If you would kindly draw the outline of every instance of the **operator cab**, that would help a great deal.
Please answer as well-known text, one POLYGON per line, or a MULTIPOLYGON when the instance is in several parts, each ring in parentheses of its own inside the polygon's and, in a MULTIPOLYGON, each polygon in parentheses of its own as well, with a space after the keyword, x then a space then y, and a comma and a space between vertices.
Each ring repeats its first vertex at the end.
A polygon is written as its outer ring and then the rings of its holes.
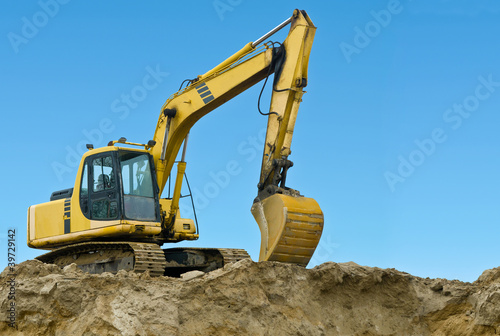
POLYGON ((80 206, 82 212, 87 219, 102 221, 122 219, 160 222, 160 215, 156 176, 152 163, 152 157, 148 152, 120 149, 111 151, 103 152, 88 156, 85 160, 81 180, 80 197, 80 206))

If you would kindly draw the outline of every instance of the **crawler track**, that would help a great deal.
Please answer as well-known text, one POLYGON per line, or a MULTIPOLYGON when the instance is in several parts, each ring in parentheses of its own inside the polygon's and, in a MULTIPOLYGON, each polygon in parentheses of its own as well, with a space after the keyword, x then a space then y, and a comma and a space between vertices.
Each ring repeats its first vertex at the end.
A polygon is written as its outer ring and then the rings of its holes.
POLYGON ((120 270, 133 271, 139 273, 149 272, 150 276, 160 276, 164 275, 177 276, 187 271, 196 270, 207 272, 223 267, 229 263, 238 261, 250 257, 245 250, 239 249, 193 248, 175 248, 162 250, 159 245, 151 243, 123 242, 87 242, 60 248, 35 258, 45 263, 55 264, 62 268, 73 263, 86 272, 96 274, 107 272, 116 273, 120 270))

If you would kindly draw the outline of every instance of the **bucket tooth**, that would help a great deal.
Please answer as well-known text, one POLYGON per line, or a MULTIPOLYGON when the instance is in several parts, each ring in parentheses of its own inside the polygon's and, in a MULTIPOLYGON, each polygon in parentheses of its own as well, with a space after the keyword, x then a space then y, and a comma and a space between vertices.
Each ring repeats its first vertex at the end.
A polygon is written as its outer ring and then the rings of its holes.
POLYGON ((311 198, 290 196, 281 194, 275 194, 261 201, 255 202, 252 207, 251 211, 260 228, 261 234, 261 246, 260 250, 259 261, 278 261, 298 264, 304 266, 308 264, 319 242, 322 233, 324 220, 322 212, 317 202, 311 198))

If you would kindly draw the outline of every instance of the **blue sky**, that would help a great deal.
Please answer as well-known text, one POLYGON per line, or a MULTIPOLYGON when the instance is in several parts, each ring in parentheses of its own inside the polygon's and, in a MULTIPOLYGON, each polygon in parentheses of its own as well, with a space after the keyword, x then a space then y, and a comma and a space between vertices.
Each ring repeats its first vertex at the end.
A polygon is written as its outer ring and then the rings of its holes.
MULTIPOLYGON (((1 134, 3 190, 0 241, 0 268, 7 264, 7 229, 16 229, 17 262, 33 258, 42 252, 26 247, 26 211, 30 205, 48 201, 51 192, 73 186, 82 145, 93 142, 97 147, 125 135, 130 141, 146 143, 152 136, 162 104, 184 80, 206 72, 245 45, 258 38, 290 16, 294 8, 305 9, 318 28, 310 58, 308 87, 299 111, 290 158, 295 164, 288 174, 288 185, 317 200, 326 215, 323 236, 310 267, 327 261, 347 262, 405 271, 421 277, 437 277, 474 281, 483 270, 499 266, 500 203, 500 51, 497 40, 500 29, 500 5, 492 0, 474 1, 280 1, 216 0, 202 1, 98 2, 43 0, 12 2, 0 14, 1 92, 0 107, 4 126, 1 134), (144 77, 154 78, 145 89, 144 77)), ((260 83, 203 118, 191 131, 187 155, 188 177, 195 194, 202 238, 182 246, 229 247, 246 249, 256 261, 261 237, 250 211, 259 176, 262 136, 267 120, 256 112, 260 83), (229 173, 228 164, 232 168, 229 182, 217 178, 229 173)), ((271 38, 281 42, 287 34, 283 31, 271 38)), ((263 97, 264 107, 271 95, 263 97)))

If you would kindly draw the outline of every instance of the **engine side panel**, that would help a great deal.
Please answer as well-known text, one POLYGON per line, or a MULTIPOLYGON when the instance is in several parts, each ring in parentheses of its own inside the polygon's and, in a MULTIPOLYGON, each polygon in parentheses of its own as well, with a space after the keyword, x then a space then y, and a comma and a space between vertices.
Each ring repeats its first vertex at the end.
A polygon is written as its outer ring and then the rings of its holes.
POLYGON ((58 235, 64 234, 64 208, 65 200, 63 199, 40 204, 35 206, 31 206, 29 210, 29 218, 28 231, 29 233, 28 240, 40 239, 58 235))

